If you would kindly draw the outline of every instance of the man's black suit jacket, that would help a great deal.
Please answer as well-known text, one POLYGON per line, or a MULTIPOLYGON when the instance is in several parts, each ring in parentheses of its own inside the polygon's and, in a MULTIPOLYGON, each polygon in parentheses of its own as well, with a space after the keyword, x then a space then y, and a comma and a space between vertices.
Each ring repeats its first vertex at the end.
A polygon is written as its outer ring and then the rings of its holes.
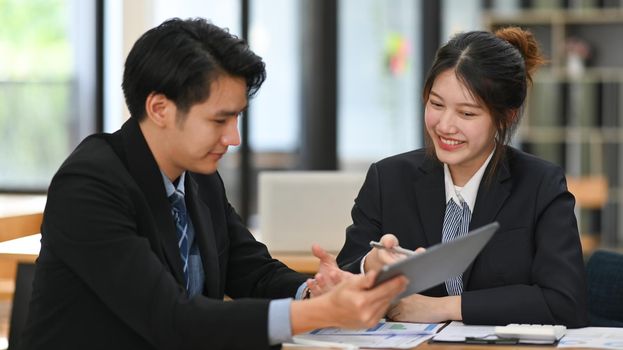
MULTIPOLYGON (((500 324, 517 323, 562 324, 571 327, 578 327, 587 325, 587 298, 585 272, 574 210, 574 197, 567 190, 565 177, 562 169, 530 155, 509 147, 502 162, 488 182, 491 163, 480 184, 470 224, 470 230, 497 220, 501 227, 463 276, 462 313, 464 323, 472 324, 500 324)), ((371 166, 352 210, 353 223, 347 230, 346 242, 337 259, 340 266, 353 272, 359 272, 361 259, 370 249, 368 243, 372 240, 378 240, 384 233, 392 233, 398 237, 401 246, 412 249, 430 246, 441 242, 443 220, 445 212, 445 194, 443 165, 426 154, 425 150, 418 150, 385 159, 371 166)), ((432 296, 447 296, 445 286, 441 284, 422 293, 432 296)))
POLYGON ((220 176, 187 173, 186 202, 193 222, 205 272, 204 295, 188 299, 183 288, 183 275, 175 228, 161 174, 136 121, 131 118, 117 133, 92 136, 84 140, 63 164, 50 185, 42 229, 42 247, 37 263, 33 292, 24 339, 24 349, 177 349, 268 348, 267 329, 269 299, 252 299, 292 297, 305 278, 271 258, 266 248, 252 237, 228 202, 220 176), (248 298, 231 302, 223 302, 224 293, 233 299, 248 298))

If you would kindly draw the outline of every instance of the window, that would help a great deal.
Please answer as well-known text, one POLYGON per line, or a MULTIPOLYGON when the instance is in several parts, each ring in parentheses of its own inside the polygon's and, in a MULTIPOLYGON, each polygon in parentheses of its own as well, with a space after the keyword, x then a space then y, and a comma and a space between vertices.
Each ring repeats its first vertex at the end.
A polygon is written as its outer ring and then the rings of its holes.
POLYGON ((0 2, 0 99, 0 189, 7 191, 43 191, 62 162, 82 138, 94 131, 95 125, 95 35, 95 1, 67 0, 28 1, 6 0, 0 2))
POLYGON ((299 125, 300 75, 299 24, 298 26, 299 6, 298 1, 284 0, 270 0, 270 6, 266 6, 267 1, 251 1, 250 36, 249 43, 254 52, 263 58, 266 63, 267 77, 266 81, 251 105, 250 134, 250 143, 254 152, 296 152, 299 147, 299 125))
MULTIPOLYGON (((462 31, 479 30, 483 30, 482 11, 482 0, 443 0, 442 5, 442 24, 443 22, 441 42, 440 45, 446 42, 455 34, 462 31)), ((505 10, 511 5, 508 0, 496 1, 495 7, 505 10)))
POLYGON ((338 62, 339 66, 338 129, 338 156, 341 168, 366 168, 371 162, 390 155, 414 149, 421 146, 422 120, 420 88, 422 78, 419 73, 420 56, 418 29, 420 21, 419 14, 420 1, 346 0, 340 1, 339 14, 339 41, 338 62))

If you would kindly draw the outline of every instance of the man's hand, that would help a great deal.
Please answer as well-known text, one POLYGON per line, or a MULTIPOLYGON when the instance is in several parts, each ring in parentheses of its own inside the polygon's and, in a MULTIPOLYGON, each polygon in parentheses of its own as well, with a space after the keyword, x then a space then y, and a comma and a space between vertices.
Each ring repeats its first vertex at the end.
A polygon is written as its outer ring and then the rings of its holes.
POLYGON ((396 277, 372 288, 377 272, 366 274, 354 275, 349 278, 345 279, 328 292, 319 297, 308 300, 301 300, 293 301, 291 305, 291 312, 292 334, 296 334, 324 327, 336 327, 353 329, 370 327, 376 324, 384 315, 388 308, 391 301, 406 289, 407 279, 403 276, 396 277))
POLYGON ((406 288, 407 280, 404 276, 397 277, 372 289, 377 272, 376 271, 365 275, 358 275, 337 286, 334 292, 326 295, 329 300, 329 304, 328 311, 338 323, 337 326, 343 328, 366 328, 374 326, 385 314, 391 301, 406 288))
POLYGON ((307 286, 311 292, 312 297, 317 297, 328 292, 343 280, 352 276, 352 273, 340 269, 337 264, 334 256, 328 253, 318 245, 314 244, 312 247, 312 252, 320 261, 318 272, 315 274, 314 279, 308 279, 306 282, 307 286))

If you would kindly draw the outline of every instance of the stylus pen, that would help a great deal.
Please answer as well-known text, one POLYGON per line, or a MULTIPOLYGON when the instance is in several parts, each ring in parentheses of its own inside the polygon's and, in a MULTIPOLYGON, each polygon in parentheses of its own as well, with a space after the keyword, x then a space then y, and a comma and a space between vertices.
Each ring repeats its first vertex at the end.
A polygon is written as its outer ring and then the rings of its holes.
POLYGON ((369 246, 370 244, 370 247, 379 249, 383 249, 410 256, 416 254, 414 251, 403 248, 399 246, 396 246, 392 248, 387 248, 384 246, 379 242, 374 241, 370 241, 369 246))

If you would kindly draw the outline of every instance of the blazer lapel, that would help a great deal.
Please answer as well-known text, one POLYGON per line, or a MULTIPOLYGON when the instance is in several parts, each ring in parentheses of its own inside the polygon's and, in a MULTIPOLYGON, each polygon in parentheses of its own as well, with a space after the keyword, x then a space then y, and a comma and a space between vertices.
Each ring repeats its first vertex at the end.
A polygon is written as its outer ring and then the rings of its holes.
POLYGON ((171 212, 171 208, 166 193, 160 170, 147 144, 136 120, 131 118, 122 126, 121 133, 123 141, 123 147, 126 153, 128 170, 142 191, 149 205, 155 224, 155 235, 160 243, 167 262, 179 284, 185 285, 182 263, 177 242, 177 235, 171 212))
MULTIPOLYGON (((506 156, 500 164, 496 174, 495 173, 490 183, 486 182, 487 176, 490 171, 491 162, 489 165, 479 187, 474 210, 470 223, 470 230, 478 228, 494 221, 511 192, 512 188, 512 181, 507 158, 509 154, 507 152, 506 156)), ((473 264, 470 264, 463 275, 464 286, 467 286, 469 281, 473 264)))
POLYGON ((497 172, 492 179, 490 183, 486 182, 487 175, 491 168, 487 169, 479 187, 474 210, 470 223, 470 230, 480 227, 491 222, 496 218, 498 213, 511 192, 512 184, 508 162, 505 157, 500 164, 497 172))
POLYGON ((427 157, 420 167, 423 174, 420 178, 416 179, 414 186, 415 192, 415 198, 417 199, 418 211, 425 235, 430 246, 441 242, 441 237, 443 221, 443 217, 445 213, 445 191, 443 173, 443 168, 438 161, 431 159, 427 157))
POLYGON ((195 238, 199 247, 203 266, 205 273, 205 281, 204 286, 207 296, 215 298, 219 298, 221 294, 219 261, 216 246, 214 227, 212 221, 210 208, 202 201, 198 192, 198 185, 195 181, 192 176, 187 176, 186 181, 187 202, 195 231, 195 238))

